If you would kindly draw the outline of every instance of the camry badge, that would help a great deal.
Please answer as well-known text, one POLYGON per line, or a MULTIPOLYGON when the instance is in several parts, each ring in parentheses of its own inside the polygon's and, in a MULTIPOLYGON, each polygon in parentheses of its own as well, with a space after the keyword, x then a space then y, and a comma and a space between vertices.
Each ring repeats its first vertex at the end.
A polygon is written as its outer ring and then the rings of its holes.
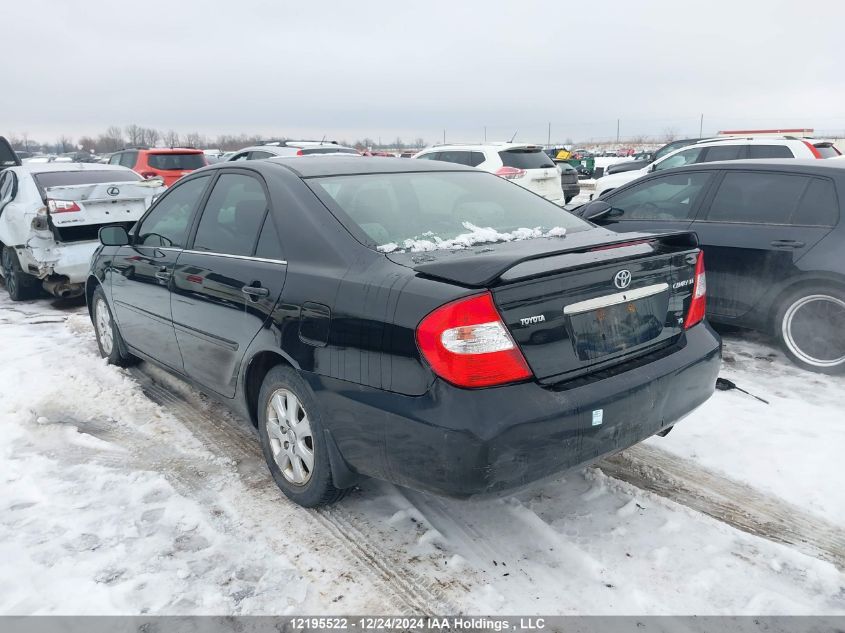
POLYGON ((620 289, 625 289, 630 285, 632 278, 631 271, 623 269, 616 273, 613 280, 616 287, 620 289))

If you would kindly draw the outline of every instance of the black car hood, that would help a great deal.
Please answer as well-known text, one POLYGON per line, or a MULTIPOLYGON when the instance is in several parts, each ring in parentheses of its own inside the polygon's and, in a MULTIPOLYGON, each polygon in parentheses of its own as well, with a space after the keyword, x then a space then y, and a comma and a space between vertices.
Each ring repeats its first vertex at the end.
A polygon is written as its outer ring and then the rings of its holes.
POLYGON ((21 166, 21 161, 8 142, 4 137, 0 136, 0 170, 4 169, 8 167, 17 166, 21 166))
POLYGON ((597 247, 642 240, 680 240, 692 246, 698 244, 694 234, 687 232, 675 232, 658 234, 638 232, 618 233, 601 228, 595 228, 590 230, 573 232, 561 237, 539 238, 504 243, 486 244, 459 250, 439 250, 423 252, 395 252, 387 255, 391 261, 411 268, 415 271, 426 276, 470 287, 488 287, 510 269, 524 262, 557 255, 582 251, 589 251, 597 247))

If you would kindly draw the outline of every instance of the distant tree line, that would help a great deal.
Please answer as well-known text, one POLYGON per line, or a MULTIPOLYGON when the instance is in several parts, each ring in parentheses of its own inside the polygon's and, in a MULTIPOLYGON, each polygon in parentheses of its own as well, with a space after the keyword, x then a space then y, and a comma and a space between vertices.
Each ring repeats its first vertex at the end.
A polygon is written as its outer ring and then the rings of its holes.
MULTIPOLYGON (((251 134, 207 136, 196 132, 181 134, 173 130, 163 131, 133 124, 122 127, 111 126, 97 136, 81 136, 76 141, 70 136, 62 135, 54 142, 44 142, 29 138, 27 134, 13 134, 7 137, 14 150, 22 151, 52 153, 60 154, 81 151, 99 154, 111 153, 129 147, 137 146, 156 147, 190 147, 204 149, 219 149, 223 151, 231 151, 257 144, 263 140, 270 140, 267 136, 251 134)), ((407 144, 398 136, 393 142, 385 143, 368 138, 356 140, 350 145, 360 149, 391 149, 422 148, 426 146, 424 138, 418 138, 407 144)), ((337 140, 340 144, 349 146, 347 140, 337 140)), ((273 137, 273 140, 288 140, 284 137, 273 137)))

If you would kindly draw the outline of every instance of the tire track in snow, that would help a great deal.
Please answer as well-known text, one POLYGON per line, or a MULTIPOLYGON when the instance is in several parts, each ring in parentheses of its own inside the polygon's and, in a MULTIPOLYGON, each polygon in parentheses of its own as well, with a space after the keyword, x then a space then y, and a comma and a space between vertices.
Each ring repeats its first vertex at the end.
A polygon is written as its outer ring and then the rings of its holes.
POLYGON ((656 447, 639 444, 594 465, 607 475, 668 499, 716 519, 744 532, 793 547, 804 554, 832 563, 840 570, 845 570, 845 530, 819 517, 815 517, 788 502, 768 495, 750 486, 733 480, 656 447))
MULTIPOLYGON (((356 524, 358 520, 340 504, 315 510, 303 510, 285 498, 278 489, 267 471, 256 433, 243 421, 231 414, 221 405, 206 402, 194 403, 189 398, 166 385, 161 384, 152 373, 160 370, 140 366, 129 370, 149 398, 164 408, 182 423, 202 445, 215 454, 235 460, 241 468, 245 465, 251 468, 245 477, 249 486, 262 493, 263 513, 274 512, 273 506, 309 516, 334 540, 354 567, 371 578, 375 585, 383 588, 389 601, 395 605, 397 612, 433 615, 440 613, 458 613, 459 609, 449 601, 441 589, 379 545, 378 539, 363 533, 356 524), (260 466, 252 469, 257 460, 260 466)), ((179 380, 166 375, 165 381, 170 382, 179 380)), ((202 481, 197 481, 194 490, 202 485, 202 481)))

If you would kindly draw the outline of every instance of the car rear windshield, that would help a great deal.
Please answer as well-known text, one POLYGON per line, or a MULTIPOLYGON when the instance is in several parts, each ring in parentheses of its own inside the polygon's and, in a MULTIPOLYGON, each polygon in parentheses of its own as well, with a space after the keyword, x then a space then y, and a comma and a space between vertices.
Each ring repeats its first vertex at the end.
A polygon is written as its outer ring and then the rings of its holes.
POLYGON ((120 182, 131 182, 143 180, 141 176, 128 169, 117 169, 113 170, 85 170, 63 171, 52 171, 33 174, 34 179, 38 187, 42 190, 53 187, 120 182))
POLYGON ((545 152, 540 149, 517 149, 511 150, 500 151, 499 155, 504 166, 522 169, 541 169, 555 166, 554 163, 545 152))
POLYGON ((490 243, 532 238, 561 236, 567 231, 587 230, 590 225, 552 203, 488 172, 462 172, 415 172, 324 177, 308 179, 309 186, 344 225, 362 242, 384 252, 466 248, 481 243, 490 243))
POLYGON ((823 144, 816 144, 815 147, 817 151, 818 151, 822 158, 830 158, 835 157, 840 155, 833 145, 829 143, 825 143, 823 144))
POLYGON ((149 166, 154 169, 163 170, 193 170, 198 169, 206 165, 205 156, 201 153, 164 153, 158 154, 150 153, 147 158, 149 166))
POLYGON ((303 155, 314 154, 326 154, 335 153, 354 154, 358 154, 357 150, 350 148, 325 146, 302 148, 301 151, 303 155))

